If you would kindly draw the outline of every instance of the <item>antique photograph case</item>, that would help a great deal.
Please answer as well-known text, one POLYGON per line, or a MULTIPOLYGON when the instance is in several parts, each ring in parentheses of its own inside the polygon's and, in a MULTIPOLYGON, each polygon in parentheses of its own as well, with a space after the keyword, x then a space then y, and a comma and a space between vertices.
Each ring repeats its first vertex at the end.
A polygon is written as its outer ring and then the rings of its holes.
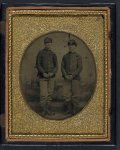
POLYGON ((67 7, 58 7, 54 8, 50 7, 9 7, 6 11, 7 20, 6 21, 6 80, 6 136, 7 140, 13 141, 18 140, 35 140, 39 141, 52 140, 58 141, 87 140, 110 141, 110 117, 109 112, 111 108, 111 96, 110 92, 111 88, 111 59, 110 36, 109 38, 110 30, 110 9, 107 7, 101 7, 97 8, 93 7, 67 7))
POLYGON ((20 143, 24 144, 28 142, 36 144, 41 143, 48 142, 48 146, 52 142, 60 142, 69 145, 71 142, 73 146, 76 143, 89 145, 96 144, 103 144, 110 145, 115 144, 115 111, 115 70, 116 66, 115 61, 115 5, 111 4, 90 5, 56 6, 36 6, 32 5, 28 6, 20 5, 13 6, 9 5, 5 10, 6 14, 5 20, 6 28, 3 33, 6 33, 5 44, 5 94, 5 127, 2 128, 3 134, 3 143, 20 143))

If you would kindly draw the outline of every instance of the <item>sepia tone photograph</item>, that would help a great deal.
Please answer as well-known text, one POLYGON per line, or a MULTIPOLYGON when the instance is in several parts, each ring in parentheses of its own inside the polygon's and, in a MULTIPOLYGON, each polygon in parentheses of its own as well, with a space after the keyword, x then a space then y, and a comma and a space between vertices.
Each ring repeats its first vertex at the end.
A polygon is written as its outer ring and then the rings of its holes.
POLYGON ((50 32, 50 33, 40 36, 32 41, 25 51, 21 61, 20 74, 20 78, 21 92, 24 98, 24 99, 31 109, 43 117, 47 119, 58 120, 66 119, 75 115, 81 112, 87 105, 93 96, 96 84, 96 77, 97 79, 96 71, 96 67, 94 57, 91 51, 87 45, 83 40, 76 36, 70 33, 62 32, 50 32))

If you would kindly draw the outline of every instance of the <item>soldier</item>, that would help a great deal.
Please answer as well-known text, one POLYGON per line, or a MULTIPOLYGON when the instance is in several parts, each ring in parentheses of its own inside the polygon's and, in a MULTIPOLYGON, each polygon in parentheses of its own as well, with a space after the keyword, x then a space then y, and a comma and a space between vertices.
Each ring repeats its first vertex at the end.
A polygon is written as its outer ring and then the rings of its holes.
POLYGON ((63 94, 63 96, 66 101, 67 111, 68 109, 67 113, 73 113, 73 115, 78 107, 79 92, 78 94, 80 87, 79 89, 80 85, 80 73, 82 70, 82 61, 80 56, 75 51, 75 47, 76 49, 77 43, 74 41, 76 40, 69 40, 68 44, 69 50, 69 52, 63 56, 61 67, 62 74, 64 79, 63 94))
POLYGON ((48 114, 50 113, 48 108, 49 104, 52 99, 52 95, 54 91, 54 82, 56 73, 58 69, 58 66, 56 54, 51 50, 52 40, 51 38, 47 37, 44 40, 45 48, 42 50, 40 50, 37 56, 36 63, 36 67, 38 71, 38 76, 40 80, 40 96, 41 98, 40 103, 43 109, 43 113, 46 114, 46 113, 48 114))

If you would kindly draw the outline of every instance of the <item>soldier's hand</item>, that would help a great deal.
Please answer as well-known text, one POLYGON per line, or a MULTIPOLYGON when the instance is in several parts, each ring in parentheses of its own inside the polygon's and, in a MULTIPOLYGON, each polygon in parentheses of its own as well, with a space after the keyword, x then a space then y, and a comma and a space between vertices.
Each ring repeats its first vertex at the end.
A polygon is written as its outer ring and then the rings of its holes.
POLYGON ((68 75, 70 80, 72 80, 73 76, 72 75, 68 75))
POLYGON ((53 73, 49 73, 49 77, 52 77, 53 75, 53 73))
POLYGON ((49 75, 46 73, 45 73, 42 75, 46 78, 49 78, 49 75))
POLYGON ((67 75, 64 77, 69 80, 69 76, 67 75))
POLYGON ((72 80, 73 76, 72 75, 68 75, 67 74, 66 79, 71 80, 72 80))

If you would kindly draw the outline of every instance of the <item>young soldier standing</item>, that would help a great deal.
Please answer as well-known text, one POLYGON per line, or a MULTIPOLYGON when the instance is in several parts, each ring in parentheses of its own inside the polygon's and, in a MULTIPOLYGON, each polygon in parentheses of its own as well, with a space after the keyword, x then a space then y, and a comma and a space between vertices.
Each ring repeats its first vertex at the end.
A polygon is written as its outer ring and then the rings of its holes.
POLYGON ((51 38, 47 37, 44 40, 45 48, 38 53, 36 61, 36 67, 38 71, 38 76, 40 80, 40 95, 41 99, 40 102, 43 109, 43 113, 46 114, 46 113, 48 114, 50 113, 48 109, 49 103, 52 99, 52 95, 54 91, 54 82, 56 73, 58 69, 58 66, 56 54, 51 50, 52 40, 51 38))
POLYGON ((77 45, 75 41, 76 40, 69 40, 68 44, 69 50, 69 52, 63 56, 61 67, 62 74, 64 78, 63 94, 64 98, 66 101, 66 103, 68 111, 67 113, 75 113, 74 111, 76 110, 74 110, 78 105, 78 93, 80 84, 79 80, 80 82, 80 73, 82 70, 82 62, 81 58, 75 51, 75 49, 77 45))

